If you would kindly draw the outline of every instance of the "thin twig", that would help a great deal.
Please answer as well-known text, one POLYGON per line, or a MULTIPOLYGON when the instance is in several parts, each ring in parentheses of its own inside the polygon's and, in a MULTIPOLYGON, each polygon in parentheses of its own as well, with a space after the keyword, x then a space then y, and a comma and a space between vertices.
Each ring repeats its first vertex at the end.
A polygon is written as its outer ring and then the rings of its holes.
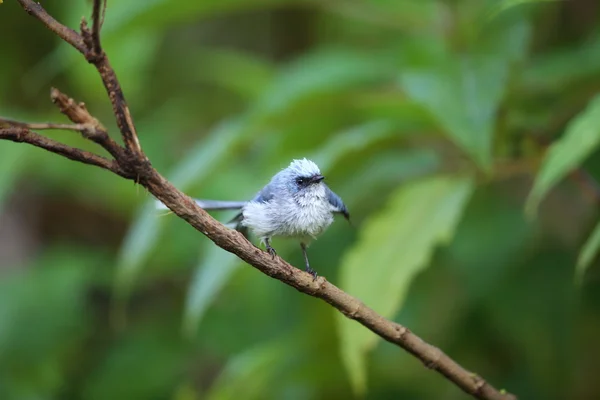
MULTIPOLYGON (((92 51, 98 55, 102 53, 102 49, 100 39, 100 31, 102 23, 101 18, 101 7, 105 10, 106 4, 103 0, 93 0, 92 23, 92 44, 93 46, 92 51), (101 6, 104 2, 104 7, 101 6)), ((104 12, 102 10, 102 15, 104 12)))
POLYGON ((59 91, 57 88, 51 88, 51 101, 58 106, 59 110, 73 122, 84 127, 80 131, 85 138, 89 139, 103 147, 107 151, 118 161, 124 157, 122 148, 109 136, 105 127, 95 118, 91 115, 83 103, 78 103, 73 99, 59 91))
POLYGON ((27 143, 32 145, 60 155, 69 159, 80 162, 85 164, 97 166, 110 171, 118 175, 131 180, 133 176, 121 168, 116 162, 86 151, 66 145, 33 132, 28 129, 21 127, 10 127, 8 128, 0 128, 0 139, 9 140, 18 143, 27 143))
POLYGON ((83 54, 85 53, 86 49, 83 39, 77 32, 63 25, 47 13, 43 7, 37 2, 29 0, 18 0, 21 5, 27 13, 38 19, 49 29, 56 34, 62 39, 83 54))
POLYGON ((48 123, 28 123, 22 122, 0 117, 0 127, 17 127, 24 128, 32 130, 68 130, 80 132, 85 129, 83 124, 70 124, 48 123))

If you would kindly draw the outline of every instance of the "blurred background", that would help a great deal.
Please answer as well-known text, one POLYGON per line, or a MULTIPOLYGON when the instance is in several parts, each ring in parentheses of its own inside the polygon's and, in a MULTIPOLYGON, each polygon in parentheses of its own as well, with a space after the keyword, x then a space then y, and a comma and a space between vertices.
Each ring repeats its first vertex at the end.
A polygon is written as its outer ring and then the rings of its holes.
MULTIPOLYGON (((247 199, 294 158, 309 157, 319 164, 331 188, 345 200, 354 219, 351 226, 340 218, 309 250, 312 266, 327 279, 440 348, 464 366, 523 399, 592 399, 600 397, 600 267, 595 257, 600 238, 597 222, 600 122, 600 3, 595 0, 544 1, 438 0, 339 0, 325 2, 302 0, 108 0, 102 41, 125 91, 143 147, 155 167, 181 189, 198 198, 247 199)), ((0 141, 0 399, 346 399, 467 399, 466 394, 411 356, 337 314, 330 306, 270 279, 214 245, 178 218, 151 210, 152 198, 142 188, 97 168, 78 164, 32 147, 0 141)), ((94 68, 10 0, 0 5, 0 116, 32 122, 67 122, 48 100, 53 85, 80 101, 118 137, 109 102, 94 68)), ((74 29, 92 11, 88 0, 40 1, 53 16, 74 29)), ((275 240, 279 254, 294 265, 303 266, 297 243, 275 240)), ((44 134, 74 146, 101 151, 71 132, 53 131, 44 134)), ((224 221, 232 213, 216 213, 224 221)))

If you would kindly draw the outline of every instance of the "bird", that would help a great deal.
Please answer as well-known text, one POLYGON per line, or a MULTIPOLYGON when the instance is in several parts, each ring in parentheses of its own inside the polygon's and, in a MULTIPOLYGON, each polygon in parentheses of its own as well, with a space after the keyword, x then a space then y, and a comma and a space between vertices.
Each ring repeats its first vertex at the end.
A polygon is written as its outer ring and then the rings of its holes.
MULTIPOLYGON (((271 243, 272 237, 287 237, 299 240, 305 263, 305 269, 316 281, 318 274, 310 265, 307 252, 308 245, 328 228, 334 220, 334 214, 340 214, 350 222, 350 215, 342 199, 325 184, 325 179, 316 163, 303 157, 303 159, 293 159, 289 166, 276 173, 268 183, 249 201, 226 201, 193 199, 204 210, 239 210, 238 214, 227 224, 247 236, 248 229, 256 236, 265 247, 266 251, 274 258, 278 255, 271 243)), ((159 201, 156 206, 161 209, 167 208, 159 201)))

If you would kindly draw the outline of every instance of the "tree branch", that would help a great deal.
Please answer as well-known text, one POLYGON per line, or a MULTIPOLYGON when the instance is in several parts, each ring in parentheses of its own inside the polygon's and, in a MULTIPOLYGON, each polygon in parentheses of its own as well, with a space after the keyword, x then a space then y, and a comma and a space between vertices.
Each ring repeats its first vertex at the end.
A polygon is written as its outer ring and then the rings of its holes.
POLYGON ((70 124, 48 123, 28 123, 22 122, 0 117, 0 127, 17 127, 34 130, 70 130, 80 132, 85 129, 83 124, 70 124))
POLYGON ((293 267, 279 257, 273 258, 253 245, 240 233, 227 228, 209 215, 188 196, 177 189, 153 168, 141 149, 131 115, 115 73, 100 46, 100 15, 101 0, 94 0, 92 33, 83 19, 81 26, 81 35, 63 26, 47 14, 40 5, 30 0, 18 0, 27 12, 39 19, 52 31, 69 43, 84 55, 87 61, 95 65, 106 88, 125 146, 121 147, 114 142, 107 142, 107 131, 90 115, 82 104, 76 105, 73 100, 63 95, 67 100, 53 91, 53 99, 73 122, 87 124, 94 128, 95 133, 84 137, 100 144, 115 157, 115 162, 78 149, 71 148, 26 129, 30 124, 0 130, 0 139, 29 143, 74 160, 101 167, 125 178, 136 180, 177 215, 222 248, 234 254, 262 272, 306 294, 324 300, 348 317, 357 321, 382 338, 401 347, 419 359, 429 368, 436 370, 467 393, 478 399, 499 400, 515 400, 516 396, 497 390, 480 377, 466 370, 439 349, 427 343, 411 332, 408 328, 384 318, 358 300, 330 283, 323 276, 314 281, 312 275, 293 267))
MULTIPOLYGON (((81 35, 71 29, 66 27, 50 16, 40 4, 32 0, 18 0, 22 7, 31 15, 42 21, 44 25, 84 55, 87 61, 95 66, 99 73, 105 87, 115 115, 117 124, 122 134, 126 149, 133 157, 146 163, 148 162, 141 148, 129 108, 116 75, 110 64, 106 55, 100 48, 96 48, 93 43, 97 40, 99 45, 99 30, 100 21, 97 25, 97 36, 94 40, 94 35, 89 29, 85 20, 81 21, 81 35)), ((94 9, 99 6, 100 0, 94 0, 94 9)))
POLYGON ((116 160, 120 160, 124 158, 124 153, 122 148, 109 136, 105 127, 95 118, 89 113, 84 103, 77 103, 70 97, 62 93, 57 88, 51 88, 51 99, 54 104, 58 106, 59 110, 73 122, 83 127, 81 134, 86 138, 100 145, 112 155, 116 160))
POLYGON ((0 139, 10 140, 17 143, 27 143, 46 150, 55 153, 72 160, 80 162, 85 164, 97 166, 110 171, 118 175, 128 179, 133 179, 133 175, 122 169, 116 162, 83 150, 71 147, 33 132, 26 128, 22 127, 11 127, 7 128, 0 128, 0 139))

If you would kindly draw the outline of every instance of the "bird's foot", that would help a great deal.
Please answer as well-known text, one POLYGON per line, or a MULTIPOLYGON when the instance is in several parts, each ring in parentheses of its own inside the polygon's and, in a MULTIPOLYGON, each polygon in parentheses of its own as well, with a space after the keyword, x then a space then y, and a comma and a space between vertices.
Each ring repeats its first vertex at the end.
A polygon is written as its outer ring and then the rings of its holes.
POLYGON ((277 253, 275 249, 269 245, 266 246, 266 251, 274 258, 276 257, 277 253))
POLYGON ((306 272, 307 272, 313 276, 313 281, 317 281, 316 280, 318 276, 317 272, 314 270, 309 266, 306 267, 306 272))

